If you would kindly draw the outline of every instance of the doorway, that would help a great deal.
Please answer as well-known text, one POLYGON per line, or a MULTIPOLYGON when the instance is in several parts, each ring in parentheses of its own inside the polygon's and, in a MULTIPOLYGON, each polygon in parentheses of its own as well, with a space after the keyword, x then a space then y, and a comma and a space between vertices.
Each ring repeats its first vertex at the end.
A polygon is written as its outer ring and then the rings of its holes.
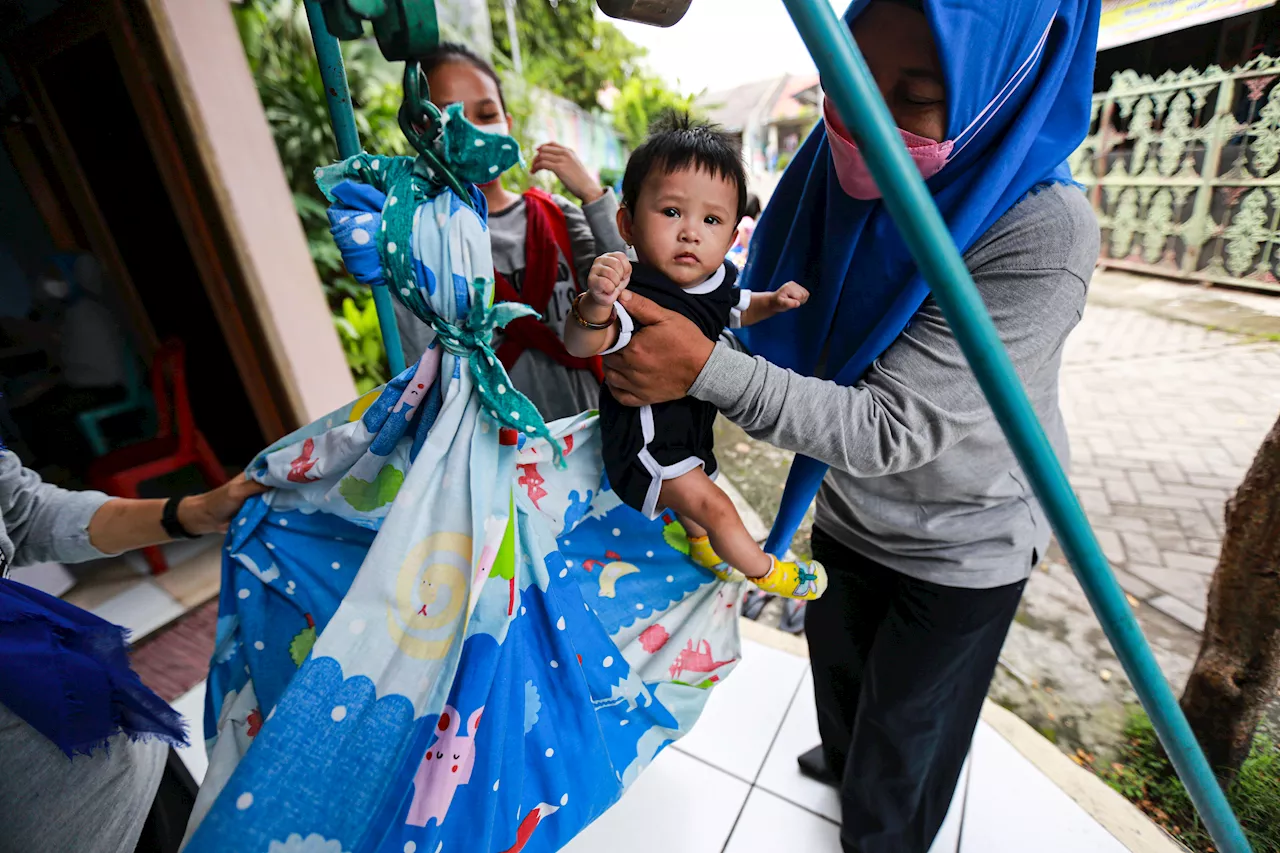
POLYGON ((286 432, 281 379, 268 354, 234 255, 220 229, 211 176, 204 174, 190 147, 195 144, 174 101, 179 95, 169 78, 143 4, 129 0, 71 3, 13 38, 3 49, 23 91, 21 107, 31 117, 24 130, 10 124, 5 137, 11 158, 58 248, 90 253, 97 259, 111 284, 112 303, 131 354, 144 366, 163 340, 178 338, 186 345, 188 386, 194 418, 225 465, 234 469, 247 463, 262 446, 286 432))

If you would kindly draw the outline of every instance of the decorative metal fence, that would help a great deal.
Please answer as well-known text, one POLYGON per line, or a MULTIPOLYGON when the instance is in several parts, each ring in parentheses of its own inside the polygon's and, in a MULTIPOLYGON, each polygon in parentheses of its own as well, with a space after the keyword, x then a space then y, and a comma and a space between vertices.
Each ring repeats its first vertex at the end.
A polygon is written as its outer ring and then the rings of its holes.
POLYGON ((1101 265, 1184 279, 1280 292, 1280 83, 1280 57, 1261 56, 1228 72, 1214 66, 1202 71, 1168 72, 1155 79, 1129 71, 1116 74, 1110 90, 1094 95, 1090 134, 1070 160, 1074 177, 1088 188, 1103 230, 1101 265))

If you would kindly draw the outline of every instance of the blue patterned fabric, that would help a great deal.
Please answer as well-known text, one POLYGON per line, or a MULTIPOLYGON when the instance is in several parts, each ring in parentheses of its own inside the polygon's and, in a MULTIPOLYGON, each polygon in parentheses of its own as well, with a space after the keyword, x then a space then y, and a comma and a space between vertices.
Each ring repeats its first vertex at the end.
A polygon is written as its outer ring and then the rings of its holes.
MULTIPOLYGON (((691 728, 714 685, 731 672, 739 656, 739 585, 724 584, 688 560, 684 532, 672 518, 649 521, 623 505, 604 481, 595 413, 553 423, 547 439, 509 428, 483 405, 476 372, 464 363, 487 354, 464 345, 430 345, 420 361, 389 383, 261 453, 249 473, 274 490, 246 505, 225 541, 217 646, 209 679, 205 726, 210 763, 193 819, 189 853, 235 850, 327 853, 557 850, 615 802, 661 750, 691 728)), ((438 329, 459 325, 491 291, 493 274, 488 237, 478 213, 448 191, 422 201, 415 212, 412 245, 422 301, 438 329)), ((334 194, 339 222, 370 196, 345 190, 334 194)))

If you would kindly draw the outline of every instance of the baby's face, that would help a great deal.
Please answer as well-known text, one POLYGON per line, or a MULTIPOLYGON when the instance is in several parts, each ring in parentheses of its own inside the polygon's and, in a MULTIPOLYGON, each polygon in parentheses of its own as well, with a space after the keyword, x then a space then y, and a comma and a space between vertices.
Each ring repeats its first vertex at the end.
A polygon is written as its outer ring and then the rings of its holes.
POLYGON ((657 269, 681 287, 694 286, 706 280, 719 269, 736 237, 738 191, 734 182, 699 169, 690 168, 670 173, 656 171, 650 174, 643 184, 633 209, 620 217, 624 237, 634 246, 639 260, 657 269))

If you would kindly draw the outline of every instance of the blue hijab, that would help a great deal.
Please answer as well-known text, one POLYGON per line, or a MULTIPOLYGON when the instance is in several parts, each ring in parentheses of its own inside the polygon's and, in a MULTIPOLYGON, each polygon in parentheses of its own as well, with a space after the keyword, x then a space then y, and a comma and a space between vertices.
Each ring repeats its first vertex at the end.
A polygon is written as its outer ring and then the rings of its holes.
MULTIPOLYGON (((966 251, 1019 200, 1042 185, 1072 181, 1065 161, 1085 137, 1089 126, 1100 0, 924 0, 924 10, 935 38, 947 89, 948 139, 957 139, 954 158, 927 184, 958 248, 966 251)), ((930 292, 882 202, 854 200, 843 192, 834 172, 824 125, 819 124, 788 167, 754 234, 743 287, 769 292, 794 279, 812 292, 807 305, 742 331, 748 348, 776 364, 810 376, 820 372, 843 385, 853 385, 904 330, 930 292)), ((768 548, 775 553, 785 550, 820 485, 827 466, 805 457, 796 457, 768 548)), ((844 17, 851 24, 871 0, 854 0, 844 17)))

